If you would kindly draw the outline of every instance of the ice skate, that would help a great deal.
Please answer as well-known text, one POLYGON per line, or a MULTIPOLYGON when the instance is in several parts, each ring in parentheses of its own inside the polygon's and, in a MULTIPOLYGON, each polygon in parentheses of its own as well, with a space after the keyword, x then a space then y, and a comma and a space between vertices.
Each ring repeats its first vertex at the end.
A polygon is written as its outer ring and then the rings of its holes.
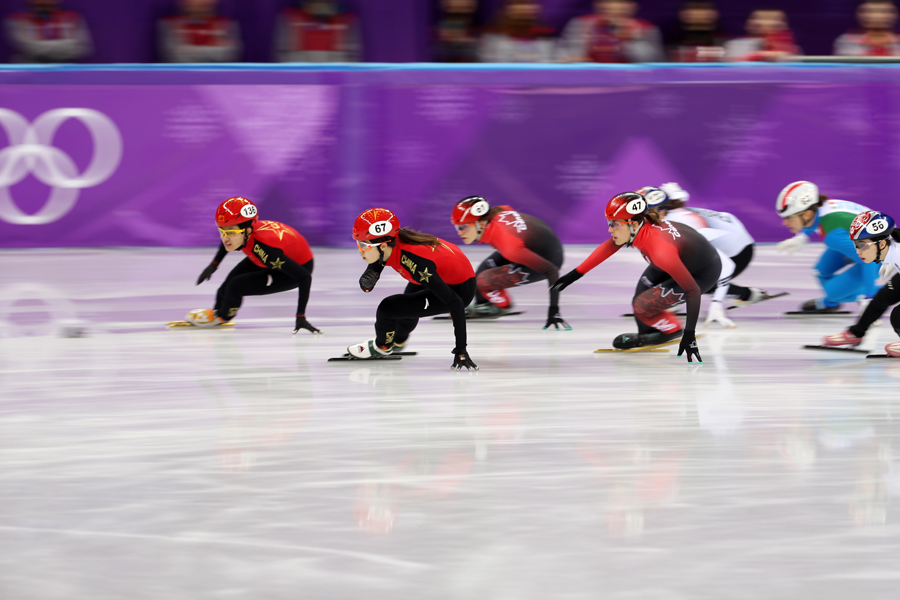
POLYGON ((495 319, 512 313, 512 305, 502 308, 489 302, 481 304, 470 304, 466 309, 466 319, 495 319))
POLYGON ((765 300, 772 297, 765 291, 761 289, 750 287, 750 297, 745 300, 738 299, 733 301, 733 305, 740 307, 748 306, 765 300))
POLYGON ((377 345, 374 339, 349 346, 347 349, 349 357, 362 360, 373 359, 379 359, 392 354, 393 347, 382 347, 377 345))
POLYGON ((840 304, 833 307, 826 307, 821 299, 816 299, 814 300, 810 300, 804 303, 801 308, 801 312, 811 314, 826 314, 835 313, 840 310, 840 304))
POLYGON ((900 358, 900 342, 893 342, 885 346, 885 351, 888 356, 894 358, 900 358))
POLYGON ((854 348, 862 342, 862 338, 855 337, 853 334, 846 330, 841 332, 825 336, 822 341, 822 346, 833 348, 854 348))
POLYGON ((214 309, 196 309, 189 312, 186 316, 184 321, 167 322, 168 327, 189 326, 204 328, 210 328, 225 325, 231 325, 231 322, 227 323, 217 317, 214 309))
POLYGON ((681 338, 683 332, 680 329, 672 333, 665 333, 657 331, 643 334, 637 333, 621 334, 614 339, 612 344, 614 349, 623 350, 628 350, 647 347, 653 347, 671 344, 681 338))

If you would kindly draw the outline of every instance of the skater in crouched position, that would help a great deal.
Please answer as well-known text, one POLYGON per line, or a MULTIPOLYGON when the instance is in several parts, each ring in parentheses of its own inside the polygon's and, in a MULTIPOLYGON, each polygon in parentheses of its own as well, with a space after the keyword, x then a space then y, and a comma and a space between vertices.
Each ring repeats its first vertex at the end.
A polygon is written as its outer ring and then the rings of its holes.
POLYGON ((628 349, 661 344, 681 338, 678 356, 686 352, 688 362, 692 363, 693 355, 702 363, 696 342, 695 333, 701 302, 701 295, 717 287, 722 267, 718 252, 700 233, 685 225, 661 220, 656 212, 649 209, 646 199, 640 194, 627 192, 613 196, 605 210, 611 239, 602 244, 579 266, 559 278, 554 287, 561 291, 625 246, 633 246, 639 249, 649 264, 639 280, 632 303, 639 332, 619 335, 612 341, 615 349, 628 349), (686 301, 687 318, 683 326, 677 317, 667 309, 686 301))
POLYGON ((810 235, 817 231, 822 237, 826 248, 813 269, 824 291, 824 296, 802 304, 801 311, 807 313, 835 313, 842 303, 872 298, 877 291, 878 265, 868 264, 859 257, 848 235, 849 228, 856 215, 869 209, 856 203, 828 198, 820 193, 816 185, 807 181, 798 181, 788 185, 779 193, 776 203, 776 209, 784 224, 795 236, 776 244, 776 251, 793 253, 808 241, 810 235))
POLYGON ((269 295, 298 288, 298 300, 294 332, 304 329, 315 334, 322 332, 307 321, 305 314, 309 297, 313 267, 313 255, 305 238, 292 228, 282 223, 258 220, 258 208, 248 198, 234 197, 226 200, 216 209, 216 224, 220 231, 221 242, 214 260, 202 271, 196 285, 210 279, 227 253, 240 250, 247 256, 233 268, 217 291, 214 309, 192 310, 185 320, 198 327, 212 327, 232 320, 236 315, 245 296, 269 295))
POLYGON ((642 188, 637 191, 646 197, 650 208, 657 211, 661 219, 686 224, 701 233, 721 253, 720 257, 726 272, 733 263, 733 269, 730 278, 720 277, 721 285, 714 290, 712 301, 709 306, 706 323, 718 322, 725 327, 737 327, 725 314, 723 303, 726 298, 733 299, 737 306, 754 304, 770 297, 765 291, 758 288, 740 286, 730 282, 746 269, 752 259, 754 251, 754 240, 739 219, 733 214, 695 207, 685 208, 691 195, 675 182, 661 184, 659 188, 651 187, 642 188))
MULTIPOLYGON (((900 232, 895 227, 895 222, 893 218, 883 213, 875 211, 866 211, 856 216, 849 229, 849 237, 853 243, 858 257, 866 264, 880 264, 880 280, 887 282, 876 294, 860 316, 856 324, 842 332, 826 336, 823 340, 823 345, 831 347, 854 347, 859 345, 868 329, 890 306, 895 305, 890 316, 891 325, 895 332, 900 335, 900 264, 900 232)), ((893 357, 900 357, 900 342, 892 342, 885 346, 886 353, 893 357)))
POLYGON ((390 211, 383 208, 372 208, 361 213, 354 222, 352 234, 357 243, 359 253, 368 265, 358 283, 365 293, 373 290, 385 266, 391 267, 409 282, 404 293, 388 296, 381 301, 376 312, 375 339, 347 347, 350 356, 360 359, 377 359, 402 348, 422 317, 450 313, 455 333, 454 361, 451 368, 458 370, 464 367, 471 371, 479 369, 467 353, 465 308, 475 295, 475 275, 470 262, 458 247, 434 236, 401 227, 398 218, 390 211))
POLYGON ((551 289, 558 278, 563 259, 563 248, 559 239, 546 223, 537 218, 514 210, 506 205, 491 207, 484 197, 472 196, 458 202, 452 212, 451 221, 456 227, 459 236, 466 245, 479 242, 489 244, 496 250, 480 264, 476 272, 477 289, 474 304, 466 309, 467 318, 499 317, 512 310, 512 302, 506 289, 546 280, 551 288, 547 323, 544 327, 572 329, 560 316, 557 292, 551 289))

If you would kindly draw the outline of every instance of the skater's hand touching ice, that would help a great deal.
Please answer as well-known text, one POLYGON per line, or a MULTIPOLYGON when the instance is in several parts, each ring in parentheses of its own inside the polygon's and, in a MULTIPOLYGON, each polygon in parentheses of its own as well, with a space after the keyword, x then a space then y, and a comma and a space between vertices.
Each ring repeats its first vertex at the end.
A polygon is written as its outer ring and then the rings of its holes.
POLYGON ((692 356, 695 355, 699 363, 702 364, 702 359, 699 353, 696 341, 695 332, 691 331, 685 330, 681 339, 677 356, 681 357, 683 353, 687 352, 687 360, 689 364, 693 364, 692 356))
POLYGON ((466 350, 458 351, 458 349, 453 349, 454 361, 451 367, 452 370, 460 371, 464 367, 468 370, 473 370, 478 371, 479 369, 469 356, 466 350))
POLYGON ((311 325, 303 315, 296 317, 295 328, 293 332, 295 335, 302 329, 306 330, 314 334, 322 334, 321 330, 311 325))
POLYGON ((548 318, 544 327, 545 330, 552 326, 554 326, 556 330, 559 330, 561 326, 564 330, 569 331, 573 328, 562 318, 558 306, 550 306, 548 312, 548 318))

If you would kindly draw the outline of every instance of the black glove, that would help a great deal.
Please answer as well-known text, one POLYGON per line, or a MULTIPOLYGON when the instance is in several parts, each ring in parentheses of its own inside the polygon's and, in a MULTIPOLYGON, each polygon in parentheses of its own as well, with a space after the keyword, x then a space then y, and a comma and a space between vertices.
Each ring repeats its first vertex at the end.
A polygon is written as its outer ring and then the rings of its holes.
POLYGON ((558 292, 560 292, 583 276, 583 275, 574 269, 573 270, 562 276, 551 286, 551 290, 558 292))
POLYGON ((683 353, 687 352, 687 359, 689 364, 693 364, 692 356, 695 355, 699 363, 702 364, 702 359, 699 353, 695 336, 695 331, 684 331, 681 339, 677 356, 680 357, 683 353))
POLYGON ((362 275, 359 280, 360 288, 365 292, 370 292, 375 286, 380 277, 380 272, 372 269, 367 269, 362 275))
POLYGON ((464 366, 468 370, 473 370, 478 371, 478 367, 472 360, 465 349, 460 352, 456 349, 453 350, 454 360, 451 370, 460 371, 464 366))
POLYGON ((548 312, 548 319, 543 329, 548 329, 552 324, 558 331, 561 325, 564 330, 569 331, 573 328, 561 317, 558 306, 550 306, 548 312))
POLYGON ((196 285, 198 285, 205 281, 209 280, 212 274, 216 271, 218 267, 218 263, 210 263, 202 272, 200 276, 197 281, 196 285))
POLYGON ((322 334, 321 330, 313 326, 306 320, 305 316, 297 316, 293 333, 296 334, 302 329, 307 330, 314 334, 322 334))

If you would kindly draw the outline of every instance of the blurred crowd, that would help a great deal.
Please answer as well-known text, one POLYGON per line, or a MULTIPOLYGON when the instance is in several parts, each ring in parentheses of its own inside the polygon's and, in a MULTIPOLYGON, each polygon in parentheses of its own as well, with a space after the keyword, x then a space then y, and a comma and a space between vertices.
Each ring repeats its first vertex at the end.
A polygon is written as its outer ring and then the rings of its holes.
MULTIPOLYGON (((677 12, 678 29, 665 38, 655 24, 638 17, 638 0, 594 0, 591 13, 572 17, 563 27, 554 29, 543 22, 541 0, 504 0, 490 15, 477 0, 438 0, 431 45, 433 62, 571 63, 576 62, 619 63, 660 62, 787 61, 803 54, 791 28, 790 15, 775 6, 750 10, 741 35, 729 34, 720 29, 718 4, 713 0, 684 0, 677 12)), ((272 62, 358 62, 364 60, 364 42, 358 17, 336 0, 301 0, 280 12, 272 36, 272 62)), ((66 9, 65 0, 23 0, 22 10, 5 17, 6 38, 13 51, 12 61, 26 63, 61 63, 88 60, 93 51, 90 23, 76 11, 66 9)), ((163 62, 180 63, 238 62, 242 58, 240 22, 221 14, 219 0, 178 0, 178 11, 157 22, 157 54, 163 62)), ((856 23, 834 41, 833 55, 848 57, 879 57, 900 56, 900 42, 896 33, 897 9, 894 0, 862 0, 855 9, 856 23)))

